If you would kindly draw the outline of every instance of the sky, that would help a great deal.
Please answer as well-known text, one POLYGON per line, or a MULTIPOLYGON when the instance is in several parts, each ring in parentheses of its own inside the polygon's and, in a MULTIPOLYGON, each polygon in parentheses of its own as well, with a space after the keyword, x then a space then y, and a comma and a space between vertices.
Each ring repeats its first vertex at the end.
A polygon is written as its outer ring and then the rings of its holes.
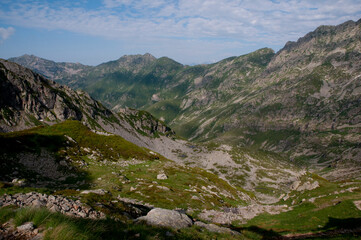
POLYGON ((78 62, 90 65, 95 65, 115 59, 125 55, 150 53, 156 57, 166 56, 184 64, 195 64, 215 62, 228 57, 242 55, 267 46, 277 51, 284 46, 287 41, 294 41, 321 25, 337 25, 349 20, 358 21, 361 17, 361 0, 200 0, 61 0, 0 0, 0 58, 7 58, 30 54, 59 62, 78 62))

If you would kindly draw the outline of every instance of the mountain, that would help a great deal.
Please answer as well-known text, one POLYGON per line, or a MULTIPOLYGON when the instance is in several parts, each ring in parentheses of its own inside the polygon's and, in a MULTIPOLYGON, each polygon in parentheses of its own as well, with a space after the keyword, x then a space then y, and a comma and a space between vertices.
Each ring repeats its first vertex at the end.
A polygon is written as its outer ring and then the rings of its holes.
POLYGON ((89 66, 83 65, 79 63, 73 63, 63 62, 59 63, 38 57, 33 55, 29 55, 25 54, 25 55, 19 57, 13 58, 8 59, 9 61, 18 63, 23 66, 31 69, 47 78, 58 80, 66 78, 70 78, 75 75, 81 75, 85 71, 91 67, 89 66))
POLYGON ((152 142, 147 138, 154 138, 163 135, 174 135, 171 129, 148 113, 135 110, 125 109, 116 114, 106 108, 83 91, 75 91, 67 87, 46 79, 42 76, 31 71, 15 63, 0 59, 0 78, 1 82, 0 89, 0 128, 1 132, 6 132, 27 129, 35 126, 50 125, 70 119, 78 120, 92 129, 98 131, 105 131, 117 134, 138 145, 147 146, 147 142, 152 142))
POLYGON ((175 75, 183 66, 175 61, 165 57, 157 59, 149 54, 142 55, 128 55, 122 57, 117 60, 104 63, 94 67, 79 64, 65 63, 58 63, 33 56, 24 55, 24 56, 9 59, 9 60, 29 68, 62 84, 65 84, 75 89, 82 89, 88 92, 93 97, 97 99, 101 99, 106 106, 118 110, 125 107, 130 107, 138 109, 148 104, 151 99, 156 101, 157 97, 154 93, 171 85, 175 75))
MULTIPOLYGON (((203 210, 242 205, 254 201, 243 188, 233 186, 213 173, 197 167, 190 167, 170 160, 144 146, 151 146, 162 151, 167 140, 177 146, 173 138, 174 132, 147 112, 130 109, 124 109, 116 115, 83 92, 73 90, 46 79, 40 75, 15 63, 0 59, 0 124, 2 132, 0 136, 0 215, 4 216, 4 211, 9 211, 6 218, 0 217, 1 228, 0 237, 13 238, 15 234, 11 227, 3 223, 13 217, 13 207, 5 207, 9 205, 34 207, 20 211, 29 211, 36 215, 42 212, 47 214, 46 218, 40 217, 41 222, 30 223, 38 229, 49 217, 59 221, 50 227, 45 225, 37 231, 45 231, 41 234, 52 239, 66 235, 57 231, 68 231, 69 226, 77 225, 91 229, 102 221, 106 229, 101 237, 96 230, 93 235, 87 231, 77 234, 73 233, 81 230, 72 230, 67 239, 88 236, 94 239, 108 239, 110 230, 117 239, 120 235, 116 226, 121 226, 123 231, 134 228, 138 232, 145 228, 144 234, 151 235, 157 240, 161 234, 166 240, 166 235, 162 229, 155 227, 137 227, 134 222, 138 217, 145 216, 154 206, 166 208, 197 208, 201 205, 203 210), (82 218, 79 222, 75 217, 82 218), (53 231, 54 226, 60 227, 53 231), (158 143, 162 148, 156 148, 158 143), (106 215, 110 218, 105 220, 106 215)), ((24 234, 25 229, 15 236, 25 239, 33 238, 33 232, 24 234)), ((228 233, 228 238, 232 236, 230 228, 223 228, 223 234, 228 233)), ((199 234, 204 240, 211 232, 205 229, 207 233, 199 234)), ((187 239, 190 233, 175 233, 187 239)), ((193 226, 193 220, 189 219, 188 227, 193 226)), ((178 211, 163 210, 179 215, 178 211)), ((171 220, 171 226, 177 223, 171 220)), ((132 235, 122 232, 124 236, 132 235)), ((32 216, 27 219, 32 221, 32 216)))
MULTIPOLYGON (((161 155, 173 161, 177 165, 204 169, 212 172, 237 188, 244 189, 239 194, 241 201, 249 201, 249 197, 245 190, 253 191, 259 202, 276 202, 281 194, 289 190, 289 185, 282 190, 275 190, 273 184, 265 186, 264 176, 277 177, 279 185, 287 185, 291 178, 295 182, 301 170, 293 166, 282 159, 276 160, 273 155, 265 153, 256 153, 248 151, 232 153, 227 145, 218 147, 212 146, 196 145, 176 137, 174 132, 161 121, 155 118, 147 112, 127 108, 115 113, 109 110, 93 99, 87 94, 81 91, 76 91, 48 80, 36 73, 17 64, 4 60, 0 60, 1 78, 1 128, 3 132, 12 132, 18 130, 26 130, 23 134, 32 133, 34 137, 44 131, 46 136, 53 131, 63 136, 69 136, 77 142, 84 141, 88 144, 87 138, 96 138, 93 133, 110 137, 114 135, 119 139, 111 140, 116 142, 123 141, 125 145, 132 149, 138 149, 136 156, 144 156, 143 148, 149 149, 145 156, 149 156, 150 149, 156 156, 161 155), (252 172, 241 170, 236 172, 232 170, 236 165, 241 169, 252 166, 252 172), (260 185, 270 190, 268 194, 254 189, 260 185), (64 123, 65 120, 77 120, 78 124, 74 123, 64 123), (264 171, 266 165, 269 172, 273 168, 277 174, 264 171), (40 130, 27 130, 38 125, 40 130), (257 156, 257 160, 249 162, 249 159, 257 156), (79 135, 84 135, 86 139, 79 139, 79 135), (89 127, 87 131, 82 125, 89 127), (236 163, 232 158, 239 159, 236 163), (55 127, 46 127, 51 124, 55 127), (230 170, 225 172, 225 168, 230 170)), ((55 140, 49 139, 49 144, 57 149, 55 140)), ((36 143, 36 148, 45 144, 40 136, 40 143, 36 143)), ((103 157, 110 154, 105 150, 98 154, 103 157)), ((108 143, 108 149, 120 148, 108 143)), ((126 150, 117 154, 129 156, 126 150)), ((101 145, 92 151, 97 151, 105 146, 101 145)), ((114 155, 105 158, 114 159, 114 155)), ((83 148, 90 148, 86 144, 83 148)))
POLYGON ((229 58, 213 64, 192 66, 184 66, 166 58, 157 59, 148 54, 122 57, 118 60, 102 64, 88 70, 86 75, 73 76, 74 81, 67 83, 85 90, 108 106, 116 110, 126 106, 145 109, 169 125, 181 136, 194 141, 203 142, 227 143, 236 146, 251 146, 280 154, 297 164, 335 171, 340 173, 325 175, 331 178, 358 177, 358 162, 361 153, 360 146, 360 84, 360 47, 360 31, 361 20, 355 22, 349 21, 337 26, 322 26, 301 38, 296 42, 288 42, 285 47, 276 53, 271 49, 265 48, 242 56, 229 58))
POLYGON ((361 21, 356 22, 350 21, 338 26, 322 26, 295 42, 290 42, 274 56, 270 50, 264 49, 241 57, 228 59, 210 66, 195 79, 195 83, 189 85, 187 94, 179 97, 158 102, 146 109, 156 116, 164 119, 180 135, 198 141, 211 141, 232 143, 238 146, 251 146, 269 151, 281 153, 295 163, 310 167, 316 167, 324 170, 323 174, 330 178, 355 177, 359 178, 360 142, 360 124, 361 74, 360 61, 361 53, 360 31, 361 21), (252 66, 258 59, 268 59, 262 65, 252 66), (231 66, 243 60, 237 67, 231 66), (200 88, 195 84, 200 82, 200 88))
MULTIPOLYGON (((19 235, 20 229, 30 226, 29 238, 38 231, 48 239, 70 238, 109 239, 122 237, 126 239, 254 239, 357 238, 361 221, 360 146, 361 139, 360 120, 360 39, 360 22, 351 21, 337 26, 322 26, 295 42, 289 42, 276 54, 272 49, 264 48, 242 56, 228 58, 213 64, 193 66, 184 66, 168 58, 157 59, 149 54, 129 56, 93 67, 79 65, 79 72, 64 70, 63 64, 27 56, 23 64, 38 68, 37 73, 10 61, 0 60, 0 194, 0 236, 19 235), (90 94, 47 80, 44 75, 52 75, 56 81, 87 90, 90 94), (187 225, 178 230, 172 229, 185 221, 187 225), (143 221, 157 226, 152 227, 138 223, 143 221), (143 110, 132 109, 127 106, 140 106, 143 110), (89 96, 97 96, 104 105, 89 96), (22 208, 40 205, 44 208, 22 208), (179 138, 172 129, 185 138, 179 138)), ((75 65, 66 63, 72 70, 75 65)))

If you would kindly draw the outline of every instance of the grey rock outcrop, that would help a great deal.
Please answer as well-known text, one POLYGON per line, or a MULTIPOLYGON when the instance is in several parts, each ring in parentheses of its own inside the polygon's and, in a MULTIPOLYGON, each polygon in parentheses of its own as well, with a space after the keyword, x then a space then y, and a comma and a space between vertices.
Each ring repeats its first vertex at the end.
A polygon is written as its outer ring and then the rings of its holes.
POLYGON ((165 125, 165 123, 157 119, 149 113, 145 111, 143 111, 127 108, 123 108, 125 109, 119 109, 119 115, 124 119, 134 126, 134 128, 150 136, 157 136, 159 133, 164 135, 171 136, 175 135, 175 133, 172 129, 165 125))
POLYGON ((154 208, 156 209, 153 209, 145 216, 138 218, 137 221, 143 221, 150 225, 165 227, 168 227, 177 229, 186 228, 192 226, 193 222, 186 214, 173 210, 164 209, 158 208, 154 208))
POLYGON ((83 194, 87 194, 92 193, 100 195, 103 195, 107 193, 108 192, 103 189, 97 189, 95 190, 85 190, 80 193, 83 194))
POLYGON ((164 180, 168 179, 167 175, 164 173, 160 173, 157 175, 157 179, 160 180, 164 180))
POLYGON ((22 193, 11 195, 6 194, 0 197, 0 207, 4 206, 15 205, 21 207, 45 207, 54 212, 59 212, 69 216, 81 218, 101 219, 105 219, 105 214, 84 205, 78 200, 75 201, 61 196, 43 194, 34 192, 29 192, 31 193, 21 194, 22 193))
POLYGON ((0 59, 0 130, 4 132, 20 130, 39 125, 46 124, 51 124, 68 119, 75 119, 90 124, 98 118, 104 119, 113 115, 110 111, 94 100, 86 93, 82 91, 74 91, 68 87, 62 86, 39 75, 15 63, 0 59))
POLYGON ((30 231, 34 229, 34 224, 32 222, 28 222, 24 224, 17 227, 18 230, 21 231, 30 231))

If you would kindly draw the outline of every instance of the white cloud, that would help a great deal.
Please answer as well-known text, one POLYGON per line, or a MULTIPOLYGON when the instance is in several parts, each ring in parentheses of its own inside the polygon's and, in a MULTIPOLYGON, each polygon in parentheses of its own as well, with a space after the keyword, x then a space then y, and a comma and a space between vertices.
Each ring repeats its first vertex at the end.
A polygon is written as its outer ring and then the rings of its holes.
POLYGON ((0 27, 0 42, 2 42, 9 38, 13 33, 14 35, 15 29, 12 27, 4 28, 0 27))
POLYGON ((103 4, 104 4, 106 8, 113 8, 118 7, 124 5, 128 5, 133 1, 131 0, 103 0, 103 4))
MULTIPOLYGON (((179 40, 186 40, 182 46, 193 41, 205 46, 212 46, 217 41, 224 44, 224 49, 229 49, 235 41, 242 45, 259 43, 264 46, 276 45, 280 46, 289 40, 295 40, 320 25, 335 25, 351 19, 358 20, 361 16, 361 6, 358 0, 293 0, 276 2, 268 0, 120 0, 103 0, 102 5, 95 8, 88 9, 85 4, 72 5, 72 1, 68 1, 67 4, 57 5, 44 0, 33 1, 29 0, 14 0, 7 2, 6 11, 0 2, 0 21, 19 26, 42 28, 53 30, 59 29, 79 33, 114 39, 119 39, 130 44, 134 42, 148 46, 147 42, 168 42, 167 46, 174 44, 179 44, 179 40)), ((222 44, 218 44, 220 49, 222 44)))

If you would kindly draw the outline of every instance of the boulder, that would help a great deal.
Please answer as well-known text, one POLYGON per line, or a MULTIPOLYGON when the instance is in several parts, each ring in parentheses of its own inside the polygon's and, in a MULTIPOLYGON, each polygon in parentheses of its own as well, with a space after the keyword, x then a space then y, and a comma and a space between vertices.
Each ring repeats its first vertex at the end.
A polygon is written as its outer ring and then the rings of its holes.
POLYGON ((96 190, 85 190, 80 193, 83 194, 87 194, 92 193, 100 195, 104 195, 108 192, 106 190, 102 189, 98 189, 96 190))
POLYGON ((164 180, 168 179, 167 175, 165 173, 161 173, 157 175, 157 179, 160 180, 164 180))
POLYGON ((41 207, 45 205, 38 199, 36 199, 32 201, 32 206, 37 207, 41 207))
POLYGON ((34 228, 34 226, 32 222, 28 222, 22 225, 17 227, 17 230, 22 231, 32 231, 34 228))
POLYGON ((156 209, 153 209, 145 216, 138 218, 137 221, 143 221, 150 225, 158 226, 163 227, 168 227, 176 229, 186 228, 192 226, 193 222, 186 214, 181 213, 177 211, 165 209, 158 208, 154 208, 156 209))

